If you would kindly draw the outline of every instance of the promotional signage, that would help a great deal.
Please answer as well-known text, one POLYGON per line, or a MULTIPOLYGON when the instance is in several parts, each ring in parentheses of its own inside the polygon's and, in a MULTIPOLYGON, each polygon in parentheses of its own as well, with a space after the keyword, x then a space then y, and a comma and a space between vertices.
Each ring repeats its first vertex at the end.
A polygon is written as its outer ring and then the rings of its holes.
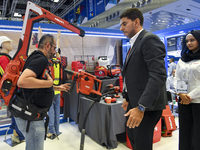
POLYGON ((98 15, 105 11, 105 1, 103 0, 96 0, 96 15, 98 15))
POLYGON ((94 4, 94 0, 88 0, 87 7, 88 16, 88 20, 93 19, 91 18, 95 17, 95 11, 94 4))
POLYGON ((69 12, 69 22, 72 23, 73 23, 75 17, 74 16, 74 10, 73 10, 69 12))
POLYGON ((87 19, 86 6, 86 1, 84 1, 79 5, 77 6, 75 10, 77 11, 75 12, 76 16, 77 24, 80 25, 82 24, 84 20, 89 20, 87 19))

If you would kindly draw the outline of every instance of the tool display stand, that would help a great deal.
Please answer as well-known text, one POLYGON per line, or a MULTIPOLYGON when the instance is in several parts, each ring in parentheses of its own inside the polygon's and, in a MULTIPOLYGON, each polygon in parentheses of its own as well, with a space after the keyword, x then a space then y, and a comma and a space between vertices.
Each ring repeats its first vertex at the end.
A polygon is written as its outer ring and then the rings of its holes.
POLYGON ((162 117, 162 136, 165 137, 170 137, 172 136, 172 132, 177 129, 175 122, 175 120, 173 114, 171 112, 169 105, 166 105, 166 109, 163 110, 162 117))
MULTIPOLYGON (((154 130, 153 143, 159 142, 161 138, 161 118, 155 127, 154 130)), ((127 147, 133 150, 133 148, 132 147, 129 139, 127 133, 126 134, 126 141, 127 147)))

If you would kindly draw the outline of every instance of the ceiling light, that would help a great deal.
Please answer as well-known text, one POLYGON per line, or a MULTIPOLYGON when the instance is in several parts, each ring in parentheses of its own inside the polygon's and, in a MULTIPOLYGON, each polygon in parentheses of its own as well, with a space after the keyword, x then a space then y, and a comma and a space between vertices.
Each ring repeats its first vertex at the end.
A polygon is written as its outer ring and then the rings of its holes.
POLYGON ((144 5, 146 2, 146 0, 142 0, 141 3, 141 5, 144 5))
POLYGON ((110 15, 110 19, 112 19, 112 15, 110 15))
POLYGON ((57 2, 55 3, 59 2, 59 0, 55 0, 52 2, 57 2))
POLYGON ((134 3, 133 5, 132 3, 131 8, 135 8, 136 7, 134 3))
POLYGON ((116 14, 116 16, 119 16, 120 15, 120 11, 117 11, 116 14))
POLYGON ((138 2, 140 1, 136 2, 136 7, 139 7, 140 6, 140 2, 138 2))
POLYGON ((115 18, 116 14, 114 12, 113 14, 113 18, 115 18))
POLYGON ((17 17, 22 17, 22 15, 18 13, 14 13, 14 16, 17 17))
POLYGON ((98 20, 95 24, 95 26, 98 26, 99 25, 99 21, 98 20))
POLYGON ((154 0, 146 0, 147 4, 148 3, 152 1, 154 0))
POLYGON ((108 21, 109 20, 108 15, 105 20, 108 21))

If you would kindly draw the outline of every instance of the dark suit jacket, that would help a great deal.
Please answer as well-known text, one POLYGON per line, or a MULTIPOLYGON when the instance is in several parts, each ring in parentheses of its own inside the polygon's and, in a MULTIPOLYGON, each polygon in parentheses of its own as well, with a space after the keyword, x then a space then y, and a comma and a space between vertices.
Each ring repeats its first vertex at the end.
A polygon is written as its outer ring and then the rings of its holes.
POLYGON ((125 77, 125 81, 127 89, 127 100, 131 106, 131 108, 137 107, 139 103, 147 107, 147 111, 150 110, 161 110, 165 108, 167 100, 166 91, 166 76, 167 78, 166 72, 165 63, 164 59, 166 55, 165 47, 159 37, 154 34, 148 33, 145 29, 139 35, 136 40, 131 50, 124 63, 123 70, 123 77, 125 77))

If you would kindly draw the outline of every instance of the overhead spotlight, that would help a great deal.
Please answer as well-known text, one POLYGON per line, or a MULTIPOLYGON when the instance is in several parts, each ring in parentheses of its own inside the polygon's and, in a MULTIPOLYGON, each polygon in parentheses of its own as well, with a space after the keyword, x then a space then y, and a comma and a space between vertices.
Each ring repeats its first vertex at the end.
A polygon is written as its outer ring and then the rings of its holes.
POLYGON ((18 13, 14 13, 14 16, 17 17, 22 17, 22 15, 18 13))
POLYGON ((112 16, 114 19, 116 16, 116 14, 114 12, 112 16))
POLYGON ((98 20, 95 24, 96 28, 99 24, 99 21, 98 20))
POLYGON ((146 3, 146 0, 143 0, 140 2, 142 6, 143 5, 146 3))
POLYGON ((119 16, 120 15, 120 11, 117 11, 116 14, 116 16, 119 16))
POLYGON ((136 7, 139 7, 140 6, 140 2, 138 2, 140 1, 136 2, 136 7))
POLYGON ((93 27, 95 27, 95 24, 93 24, 93 27))
POLYGON ((108 15, 105 19, 107 22, 109 19, 108 15))
POLYGON ((132 3, 131 8, 135 8, 136 6, 137 5, 133 4, 132 3))
POLYGON ((112 19, 112 15, 110 15, 110 19, 112 19))
POLYGON ((153 0, 146 0, 147 3, 151 2, 153 0))

